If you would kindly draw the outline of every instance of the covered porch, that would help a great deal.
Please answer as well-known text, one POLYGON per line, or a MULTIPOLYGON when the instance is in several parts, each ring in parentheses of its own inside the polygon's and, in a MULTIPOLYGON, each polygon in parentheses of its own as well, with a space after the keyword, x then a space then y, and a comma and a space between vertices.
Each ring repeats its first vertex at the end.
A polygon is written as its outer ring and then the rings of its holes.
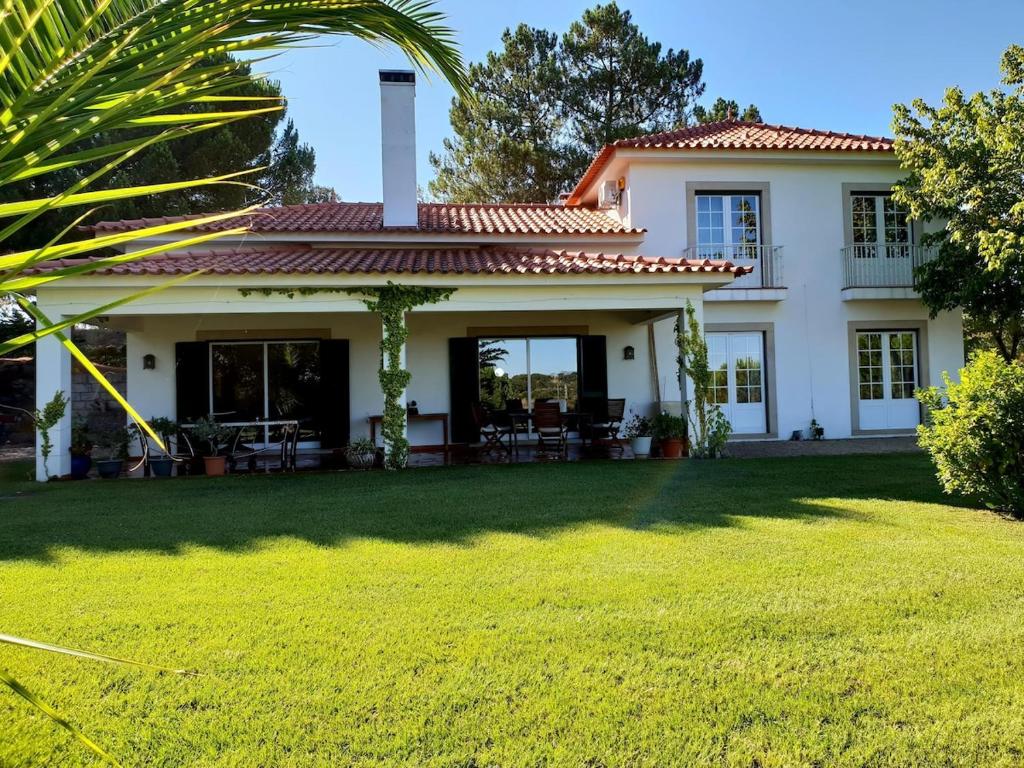
MULTIPOLYGON (((426 455, 472 457, 465 449, 481 440, 473 416, 473 404, 490 401, 495 408, 517 398, 527 412, 538 399, 556 401, 568 413, 592 412, 610 399, 624 399, 626 413, 652 414, 664 403, 680 403, 683 398, 677 373, 674 322, 689 301, 701 319, 703 292, 730 283, 736 272, 729 264, 675 260, 671 268, 590 273, 386 274, 305 275, 287 274, 207 274, 120 308, 102 321, 125 331, 127 343, 127 397, 144 418, 165 417, 183 425, 213 413, 218 420, 237 422, 295 421, 300 425, 299 464, 316 465, 357 438, 369 437, 373 419, 383 412, 384 400, 379 381, 381 322, 351 290, 396 283, 455 289, 447 301, 416 308, 405 316, 409 333, 403 354, 411 377, 405 399, 412 412, 439 418, 410 419, 408 430, 414 465, 437 462, 426 455)), ((51 318, 68 317, 155 282, 152 274, 93 275, 39 292, 40 305, 51 318)), ((37 401, 46 402, 58 390, 68 391, 71 359, 62 346, 51 337, 38 343, 37 401)), ((52 432, 51 475, 69 473, 70 417, 52 432)), ((276 438, 271 424, 263 432, 267 442, 276 438)), ((529 457, 530 436, 524 435, 522 446, 529 457)), ((37 473, 44 480, 41 457, 37 457, 37 473)), ((574 447, 572 457, 586 455, 574 447)))

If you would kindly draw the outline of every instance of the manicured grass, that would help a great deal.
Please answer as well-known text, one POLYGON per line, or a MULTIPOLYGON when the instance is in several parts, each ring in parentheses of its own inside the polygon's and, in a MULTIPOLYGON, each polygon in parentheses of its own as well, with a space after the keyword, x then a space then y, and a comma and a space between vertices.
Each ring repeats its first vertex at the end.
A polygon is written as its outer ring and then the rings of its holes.
MULTIPOLYGON (((152 766, 538 766, 1020 765, 1024 759, 1024 527, 941 496, 923 455, 679 463, 632 462, 435 469, 408 472, 62 484, 40 487, 8 480, 0 484, 0 631, 203 671, 204 677, 183 679, 0 647, 0 662, 129 764, 152 766)), ((86 751, 12 695, 0 693, 0 766, 79 765, 91 762, 86 751)))

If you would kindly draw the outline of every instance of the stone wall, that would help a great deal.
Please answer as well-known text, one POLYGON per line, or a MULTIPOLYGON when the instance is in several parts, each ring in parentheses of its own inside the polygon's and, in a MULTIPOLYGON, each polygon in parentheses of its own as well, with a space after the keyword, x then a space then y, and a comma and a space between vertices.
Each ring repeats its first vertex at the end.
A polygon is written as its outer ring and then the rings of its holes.
MULTIPOLYGON (((91 375, 75 363, 72 370, 72 393, 71 397, 72 415, 74 419, 83 418, 87 420, 91 431, 95 434, 112 427, 123 426, 125 422, 125 412, 91 375)), ((96 365, 119 393, 125 394, 127 390, 126 379, 126 371, 124 367, 96 365)))

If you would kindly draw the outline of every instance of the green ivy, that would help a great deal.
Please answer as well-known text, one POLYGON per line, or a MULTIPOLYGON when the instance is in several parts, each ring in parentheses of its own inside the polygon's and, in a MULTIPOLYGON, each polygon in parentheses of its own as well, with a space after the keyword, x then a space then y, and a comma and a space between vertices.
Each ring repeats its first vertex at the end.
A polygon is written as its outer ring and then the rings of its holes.
POLYGON ((379 379, 385 399, 382 423, 382 432, 385 448, 385 468, 398 469, 405 467, 408 459, 409 445, 406 435, 407 413, 401 399, 411 379, 411 374, 401 366, 401 351, 409 336, 404 314, 416 307, 446 301, 455 289, 397 285, 390 282, 384 287, 343 289, 349 294, 366 296, 363 301, 369 310, 379 315, 382 323, 381 360, 379 379))
POLYGON ((689 413, 689 403, 683 403, 694 432, 690 438, 692 456, 705 458, 714 458, 721 455, 731 431, 731 426, 714 399, 712 372, 710 368, 707 342, 691 302, 687 301, 685 312, 685 324, 682 317, 677 322, 675 328, 679 368, 690 380, 693 386, 693 411, 689 413))
POLYGON ((283 295, 290 299, 294 299, 296 295, 305 296, 309 296, 322 293, 332 293, 334 294, 350 292, 351 289, 338 287, 300 287, 278 288, 265 287, 267 288, 242 288, 238 289, 239 293, 244 297, 256 294, 268 297, 274 295, 283 295))

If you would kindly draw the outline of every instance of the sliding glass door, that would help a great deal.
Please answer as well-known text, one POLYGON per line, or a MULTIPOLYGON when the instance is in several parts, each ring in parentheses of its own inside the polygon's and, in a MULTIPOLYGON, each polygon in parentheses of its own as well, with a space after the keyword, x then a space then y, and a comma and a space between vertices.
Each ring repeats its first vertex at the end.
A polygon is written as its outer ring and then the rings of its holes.
POLYGON ((480 339, 479 345, 480 400, 494 409, 504 409, 510 404, 530 409, 536 400, 558 400, 564 402, 567 408, 574 408, 578 398, 578 340, 573 337, 528 337, 524 338, 480 339))
MULTIPOLYGON (((220 421, 233 422, 297 420, 304 429, 303 447, 318 447, 320 434, 309 428, 316 422, 316 408, 321 396, 320 344, 316 341, 247 341, 243 342, 214 342, 210 344, 210 412, 220 421)), ((280 428, 264 427, 263 441, 270 442, 280 439, 280 428)))

